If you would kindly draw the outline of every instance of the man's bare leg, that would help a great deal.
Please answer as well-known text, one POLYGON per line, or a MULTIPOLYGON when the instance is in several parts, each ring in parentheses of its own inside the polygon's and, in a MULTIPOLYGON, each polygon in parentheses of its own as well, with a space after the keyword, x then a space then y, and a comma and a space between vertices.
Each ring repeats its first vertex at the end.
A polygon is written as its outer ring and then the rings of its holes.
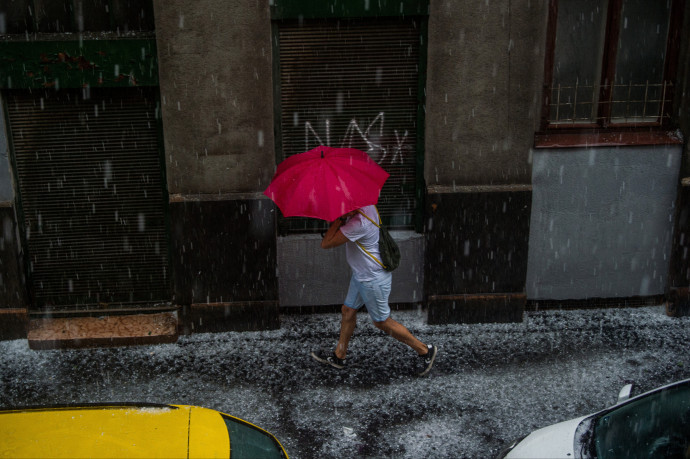
POLYGON ((429 349, 426 345, 410 333, 406 327, 389 317, 385 321, 379 322, 374 322, 375 326, 387 333, 397 340, 409 346, 413 349, 420 355, 426 355, 429 349))
POLYGON ((341 312, 342 313, 341 320, 340 335, 338 343, 336 347, 335 354, 339 359, 345 360, 350 339, 355 329, 357 317, 356 316, 357 312, 355 309, 342 305, 341 312))

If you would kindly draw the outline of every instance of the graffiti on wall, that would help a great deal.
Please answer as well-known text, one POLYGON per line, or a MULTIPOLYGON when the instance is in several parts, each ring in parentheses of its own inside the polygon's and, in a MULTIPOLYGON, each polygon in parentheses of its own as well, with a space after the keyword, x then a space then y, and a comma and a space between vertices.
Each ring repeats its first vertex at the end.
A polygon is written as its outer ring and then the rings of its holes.
MULTIPOLYGON (((393 137, 385 134, 385 112, 379 112, 372 122, 363 130, 355 118, 350 121, 340 141, 339 148, 356 148, 363 142, 366 151, 378 164, 404 164, 404 151, 413 147, 408 140, 409 133, 406 129, 402 136, 397 129, 393 129, 393 137)), ((321 136, 315 130, 311 122, 305 121, 305 152, 320 145, 331 145, 331 132, 330 121, 326 120, 325 144, 321 136)))

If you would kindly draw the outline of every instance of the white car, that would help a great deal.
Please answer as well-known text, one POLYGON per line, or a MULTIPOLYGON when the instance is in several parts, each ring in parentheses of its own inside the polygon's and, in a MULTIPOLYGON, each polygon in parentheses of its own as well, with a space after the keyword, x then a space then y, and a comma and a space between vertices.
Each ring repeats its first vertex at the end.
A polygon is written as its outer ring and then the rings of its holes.
POLYGON ((499 453, 499 458, 551 458, 597 458, 601 459, 614 458, 690 458, 690 378, 629 398, 633 386, 627 385, 621 391, 616 405, 594 414, 559 423, 535 431, 523 438, 515 441, 499 453))

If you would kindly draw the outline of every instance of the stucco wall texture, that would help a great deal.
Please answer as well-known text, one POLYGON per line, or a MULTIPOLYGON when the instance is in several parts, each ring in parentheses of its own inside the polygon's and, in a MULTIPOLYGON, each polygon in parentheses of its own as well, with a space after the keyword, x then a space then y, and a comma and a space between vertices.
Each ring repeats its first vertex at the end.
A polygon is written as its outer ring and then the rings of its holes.
MULTIPOLYGON (((274 148, 271 37, 269 2, 206 0, 191 3, 180 0, 155 1, 162 109, 165 127, 165 147, 169 192, 174 193, 211 193, 256 192, 263 190, 270 180, 275 166, 274 148)), ((431 3, 429 20, 426 116, 425 179, 428 185, 459 185, 530 183, 529 152, 538 123, 540 89, 542 79, 547 1, 498 1, 488 2, 446 1, 431 3)))
MULTIPOLYGON (((347 293, 351 273, 346 261, 345 248, 341 247, 331 250, 323 250, 320 246, 321 239, 320 235, 307 234, 278 238, 279 301, 281 306, 300 306, 341 305, 347 293)), ((422 235, 409 231, 390 231, 401 249, 401 266, 393 272, 391 295, 389 299, 390 303, 421 303, 423 299, 424 271, 423 267, 424 249, 424 240, 422 235)))
POLYGON ((262 191, 268 184, 275 169, 270 11, 269 2, 208 0, 190 2, 182 0, 154 0, 154 7, 159 63, 162 112, 165 128, 165 145, 168 188, 170 193, 233 193, 262 191))
POLYGON ((557 299, 608 298, 658 295, 664 293, 667 280, 682 146, 676 145, 616 148, 539 150, 533 154, 533 194, 526 290, 529 299, 557 299))
MULTIPOLYGON (((690 34, 683 34, 680 46, 680 56, 677 77, 676 75, 675 106, 679 108, 677 113, 680 130, 685 133, 690 132, 690 34)), ((681 176, 686 177, 690 176, 690 143, 685 142, 685 147, 681 171, 681 176)), ((683 23, 682 30, 686 30, 690 29, 690 8, 686 8, 683 23)))
POLYGON ((430 3, 427 88, 425 176, 427 185, 455 186, 489 184, 526 184, 530 182, 529 153, 538 124, 540 86, 543 79, 544 45, 548 2, 498 0, 475 2, 448 0, 430 3))

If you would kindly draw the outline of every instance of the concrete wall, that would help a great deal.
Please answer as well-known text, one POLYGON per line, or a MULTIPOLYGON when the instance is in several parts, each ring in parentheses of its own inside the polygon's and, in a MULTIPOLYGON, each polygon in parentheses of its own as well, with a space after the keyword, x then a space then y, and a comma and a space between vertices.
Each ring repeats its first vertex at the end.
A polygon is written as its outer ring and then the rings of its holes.
POLYGON ((659 295, 665 292, 669 262, 682 146, 650 146, 645 147, 540 150, 533 152, 533 195, 529 245, 529 263, 527 273, 527 296, 531 299, 577 299, 659 295))
POLYGON ((167 181, 170 203, 171 246, 174 277, 174 302, 182 305, 186 330, 212 331, 274 328, 278 326, 278 312, 276 266, 275 214, 270 207, 272 203, 262 195, 275 171, 271 34, 269 2, 208 0, 190 2, 182 0, 154 0, 167 181))
MULTIPOLYGON (((683 158, 681 169, 681 182, 678 193, 675 234, 670 265, 667 311, 670 315, 690 315, 690 236, 690 182, 690 148, 687 140, 684 145, 683 158)), ((690 131, 690 34, 684 33, 681 37, 679 68, 676 80, 675 105, 678 109, 673 112, 677 114, 680 130, 687 135, 690 131)), ((686 8, 683 20, 683 30, 687 30, 690 26, 690 8, 686 8)))
POLYGON ((529 152, 538 122, 543 71, 547 1, 513 2, 506 0, 493 0, 489 2, 469 2, 457 0, 431 1, 429 24, 426 126, 425 179, 428 185, 458 186, 484 184, 525 184, 530 182, 529 152))
POLYGON ((508 321, 521 320, 525 299, 526 260, 530 214, 530 151, 539 121, 548 1, 512 2, 508 0, 486 2, 444 1, 430 2, 424 174, 428 194, 425 207, 426 255, 425 275, 430 321, 439 322, 508 321), (476 250, 467 256, 466 239, 486 251, 476 250), (444 264, 433 266, 432 260, 443 260, 444 264))
MULTIPOLYGON (((678 71, 676 78, 676 83, 674 107, 678 107, 674 112, 677 117, 677 122, 682 133, 690 133, 690 33, 686 33, 690 26, 690 8, 686 5, 682 28, 681 38, 678 71)), ((690 176, 690 146, 686 140, 685 145, 681 173, 682 177, 686 177, 690 176)))
POLYGON ((165 145, 169 193, 221 193, 263 191, 275 171, 271 42, 269 2, 208 0, 190 2, 183 0, 154 0, 163 117, 165 129, 165 145))
MULTIPOLYGON (((330 250, 325 250, 320 247, 321 235, 308 234, 278 238, 279 297, 281 306, 321 306, 342 304, 348 289, 350 277, 350 269, 347 263, 344 247, 340 247, 330 250)), ((391 234, 399 245, 401 250, 401 266, 394 271, 390 303, 414 303, 423 301, 423 269, 424 243, 423 236, 410 231, 391 231, 391 234)))
MULTIPOLYGON (((169 192, 173 194, 254 193, 258 199, 274 172, 273 104, 269 3, 206 1, 189 4, 179 0, 155 2, 156 23, 169 192)), ((473 3, 450 0, 431 4, 428 45, 425 175, 427 185, 528 184, 530 179, 529 152, 537 120, 542 69, 546 2, 539 1, 511 9, 509 0, 473 3)), ((317 241, 291 236, 277 241, 280 305, 340 304, 349 274, 343 257, 319 252, 317 241), (332 285, 329 280, 333 269, 341 270, 332 285)), ((416 302, 424 299, 424 239, 417 237, 403 243, 411 253, 408 273, 396 271, 392 302, 416 302)), ((528 220, 529 206, 513 207, 506 220, 528 220)), ((491 209, 502 209, 505 195, 490 193, 498 201, 486 204, 491 209)), ((461 215, 446 207, 452 218, 443 218, 452 228, 461 215)), ((511 285, 524 276, 524 272, 510 275, 511 285)), ((523 252, 523 247, 508 247, 507 252, 523 252)), ((484 219, 477 218, 478 231, 484 219)), ((449 246, 439 241, 446 252, 449 246)), ((442 254, 430 254, 432 259, 442 254)))

